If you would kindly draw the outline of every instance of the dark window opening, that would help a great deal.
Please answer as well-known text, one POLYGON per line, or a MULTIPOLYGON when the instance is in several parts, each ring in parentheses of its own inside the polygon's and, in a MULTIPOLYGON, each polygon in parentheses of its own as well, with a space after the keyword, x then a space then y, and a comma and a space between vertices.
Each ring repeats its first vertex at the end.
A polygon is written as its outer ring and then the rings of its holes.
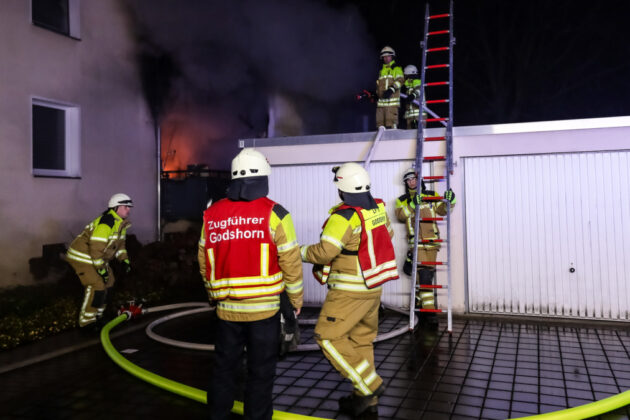
POLYGON ((69 13, 68 0, 32 0, 32 20, 35 25, 63 34, 69 35, 70 31, 69 24, 69 13))
POLYGON ((43 169, 64 170, 66 165, 65 162, 65 110, 38 105, 33 105, 33 168, 38 169, 43 169))

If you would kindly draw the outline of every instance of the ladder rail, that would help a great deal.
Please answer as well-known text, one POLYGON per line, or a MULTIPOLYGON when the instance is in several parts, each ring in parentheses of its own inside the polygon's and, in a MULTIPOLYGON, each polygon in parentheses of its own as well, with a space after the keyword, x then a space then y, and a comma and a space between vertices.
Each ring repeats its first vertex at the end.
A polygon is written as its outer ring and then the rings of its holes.
MULTIPOLYGON (((455 43, 453 15, 454 9, 454 1, 450 0, 449 5, 449 13, 430 15, 428 3, 425 7, 424 26, 424 35, 421 44, 422 50, 421 83, 420 96, 417 101, 418 106, 430 112, 428 113, 435 118, 427 118, 426 122, 439 122, 444 126, 445 130, 444 138, 446 151, 444 156, 424 157, 423 142, 442 140, 438 137, 425 138, 423 124, 418 124, 416 143, 415 167, 419 181, 424 179, 422 175, 422 162, 429 162, 431 169, 431 178, 435 180, 445 180, 447 192, 451 188, 450 177, 453 170, 453 148, 452 144, 453 136, 453 51, 455 43), (428 86, 448 86, 448 99, 426 101, 426 93, 424 89, 428 86), (426 70, 441 69, 448 69, 448 81, 426 83, 426 70), (434 64, 427 66, 427 53, 448 50, 448 64, 434 64), (428 48, 428 36, 442 35, 449 34, 448 46, 428 48), (448 117, 441 117, 426 108, 426 103, 442 103, 448 105, 448 117), (429 31, 430 21, 437 18, 448 18, 449 30, 429 31), (445 173, 443 177, 433 176, 433 163, 437 160, 445 160, 445 173)), ((435 203, 439 201, 446 205, 446 222, 447 264, 434 263, 430 265, 446 265, 447 271, 447 331, 452 335, 452 299, 451 288, 452 284, 451 253, 451 203, 443 197, 432 197, 433 200, 421 200, 435 203)), ((412 286, 410 295, 410 320, 409 329, 413 331, 413 313, 415 309, 416 288, 418 284, 418 252, 420 221, 420 204, 416 204, 414 211, 414 234, 412 256, 412 286)), ((423 309, 422 312, 443 312, 438 309, 433 310, 423 309)), ((436 290, 442 286, 434 284, 432 289, 436 290)), ((431 218, 437 220, 443 221, 443 218, 431 218)), ((422 185, 418 185, 419 191, 422 185)))

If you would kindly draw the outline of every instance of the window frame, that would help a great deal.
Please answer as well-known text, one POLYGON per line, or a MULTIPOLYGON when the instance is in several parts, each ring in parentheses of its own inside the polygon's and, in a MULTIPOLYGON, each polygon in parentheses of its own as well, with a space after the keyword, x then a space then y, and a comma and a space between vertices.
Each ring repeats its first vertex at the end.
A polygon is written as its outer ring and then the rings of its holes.
POLYGON ((80 32, 80 0, 68 0, 68 33, 60 31, 50 26, 34 21, 33 16, 33 5, 32 0, 29 2, 30 8, 30 14, 29 14, 31 25, 62 35, 78 40, 80 40, 81 33, 80 32))
POLYGON ((72 104, 33 96, 31 97, 30 112, 30 147, 31 151, 30 156, 30 163, 32 175, 36 177, 81 178, 80 153, 80 107, 75 104, 72 104), (46 107, 64 111, 64 144, 65 148, 64 161, 64 169, 46 169, 34 167, 33 159, 35 152, 34 137, 33 106, 46 107))

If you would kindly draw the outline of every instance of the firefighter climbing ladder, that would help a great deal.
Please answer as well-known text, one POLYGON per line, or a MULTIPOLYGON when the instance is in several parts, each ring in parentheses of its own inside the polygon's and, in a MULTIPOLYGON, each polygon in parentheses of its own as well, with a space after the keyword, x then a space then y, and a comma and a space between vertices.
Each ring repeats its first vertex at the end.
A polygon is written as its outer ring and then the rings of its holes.
MULTIPOLYGON (((450 0, 448 13, 431 15, 427 4, 425 10, 424 40, 421 44, 422 50, 421 85, 419 102, 427 113, 426 126, 438 124, 444 135, 425 137, 425 125, 420 123, 417 131, 415 167, 419 178, 425 182, 446 182, 446 190, 450 189, 450 175, 452 171, 453 91, 453 48, 455 41, 453 34, 453 0, 450 0), (424 142, 445 142, 445 156, 423 156, 424 142), (434 176, 434 162, 445 161, 445 174, 440 176, 434 176), (422 162, 430 163, 430 176, 422 176, 422 162), (441 116, 433 111, 430 106, 443 111, 441 116), (444 29, 446 21, 449 29, 444 29), (437 26, 442 29, 432 29, 437 26)), ((420 219, 420 206, 415 206, 415 214, 413 260, 413 268, 419 265, 432 266, 445 266, 447 270, 447 286, 438 285, 433 275, 433 285, 418 285, 418 270, 413 270, 410 306, 410 329, 413 329, 413 312, 443 312, 439 309, 415 309, 416 288, 434 290, 447 289, 447 310, 448 332, 452 334, 452 306, 451 287, 450 202, 440 196, 423 198, 423 201, 444 201, 448 207, 446 217, 424 218, 420 219), (447 252, 447 262, 418 261, 418 236, 420 220, 427 222, 445 221, 447 230, 446 244, 447 252)), ((435 240, 421 240, 422 243, 444 243, 442 238, 435 240)))

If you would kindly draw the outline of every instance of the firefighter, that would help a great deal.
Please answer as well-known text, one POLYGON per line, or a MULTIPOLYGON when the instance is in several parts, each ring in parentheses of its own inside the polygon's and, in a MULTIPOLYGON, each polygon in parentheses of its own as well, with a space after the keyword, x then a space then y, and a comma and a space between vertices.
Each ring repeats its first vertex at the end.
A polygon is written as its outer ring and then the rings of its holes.
POLYGON ((318 243, 301 247, 302 261, 314 263, 313 272, 320 283, 328 286, 328 292, 315 328, 315 338, 325 356, 340 374, 351 381, 354 387, 354 393, 339 400, 340 410, 356 416, 365 412, 376 413, 378 398, 384 391, 383 379, 375 371, 373 344, 378 328, 378 313, 383 283, 399 278, 391 238, 393 234, 383 201, 372 197, 370 190, 370 179, 366 169, 355 163, 347 163, 341 166, 333 168, 335 184, 342 202, 330 210, 318 243))
POLYGON ((121 193, 117 193, 110 198, 107 210, 85 227, 83 231, 74 239, 69 248, 66 255, 68 261, 75 271, 85 289, 84 296, 79 315, 79 325, 82 329, 92 324, 98 331, 102 325, 104 319, 103 315, 107 305, 108 291, 114 284, 115 279, 109 263, 114 259, 122 262, 126 273, 131 270, 130 260, 126 250, 126 233, 131 224, 127 219, 134 204, 128 195, 121 193))
MULTIPOLYGON (((443 216, 447 214, 447 204, 441 201, 422 201, 422 198, 439 196, 435 192, 426 189, 424 182, 421 182, 421 192, 417 194, 418 184, 417 173, 414 168, 408 168, 403 175, 403 181, 405 185, 406 193, 397 199, 395 212, 398 220, 406 224, 409 249, 403 268, 403 272, 408 275, 412 275, 412 264, 414 239, 415 209, 416 205, 420 205, 420 218, 434 218, 438 215, 443 216)), ((418 249, 417 262, 435 262, 440 248, 439 242, 429 242, 440 238, 437 223, 433 221, 419 221, 420 235, 418 242, 418 249)), ((419 289, 416 294, 416 306, 426 309, 436 309, 435 294, 432 289, 419 289)), ((435 266, 429 265, 418 265, 419 284, 428 285, 432 284, 435 273, 435 266)), ((454 191, 449 189, 444 194, 444 198, 451 202, 451 210, 456 202, 454 191)), ((436 317, 426 316, 433 322, 436 317)))
POLYGON ((383 62, 376 85, 376 94, 378 98, 376 112, 376 127, 397 128, 398 120, 398 112, 400 105, 400 91, 404 82, 404 76, 401 67, 396 65, 394 60, 395 56, 395 51, 390 46, 386 46, 381 50, 380 57, 383 62))
POLYGON ((233 160, 231 166, 231 180, 226 197, 214 203, 204 211, 203 224, 198 250, 200 270, 209 298, 216 303, 217 322, 215 332, 215 365, 208 393, 211 419, 228 419, 234 401, 238 371, 245 347, 247 348, 247 366, 248 374, 244 402, 244 416, 249 419, 271 419, 273 382, 278 355, 280 327, 280 294, 285 290, 297 315, 301 310, 303 297, 302 265, 294 227, 291 216, 286 209, 266 197, 268 193, 268 179, 271 169, 265 157, 255 149, 245 148, 233 160))
MULTIPOLYGON (((418 129, 419 106, 412 102, 420 99, 420 93, 421 81, 418 76, 418 71, 415 65, 407 65, 404 69, 404 74, 405 80, 403 90, 407 93, 404 118, 406 121, 406 125, 407 129, 418 129)), ((423 128, 425 125, 426 115, 423 111, 423 128)))

